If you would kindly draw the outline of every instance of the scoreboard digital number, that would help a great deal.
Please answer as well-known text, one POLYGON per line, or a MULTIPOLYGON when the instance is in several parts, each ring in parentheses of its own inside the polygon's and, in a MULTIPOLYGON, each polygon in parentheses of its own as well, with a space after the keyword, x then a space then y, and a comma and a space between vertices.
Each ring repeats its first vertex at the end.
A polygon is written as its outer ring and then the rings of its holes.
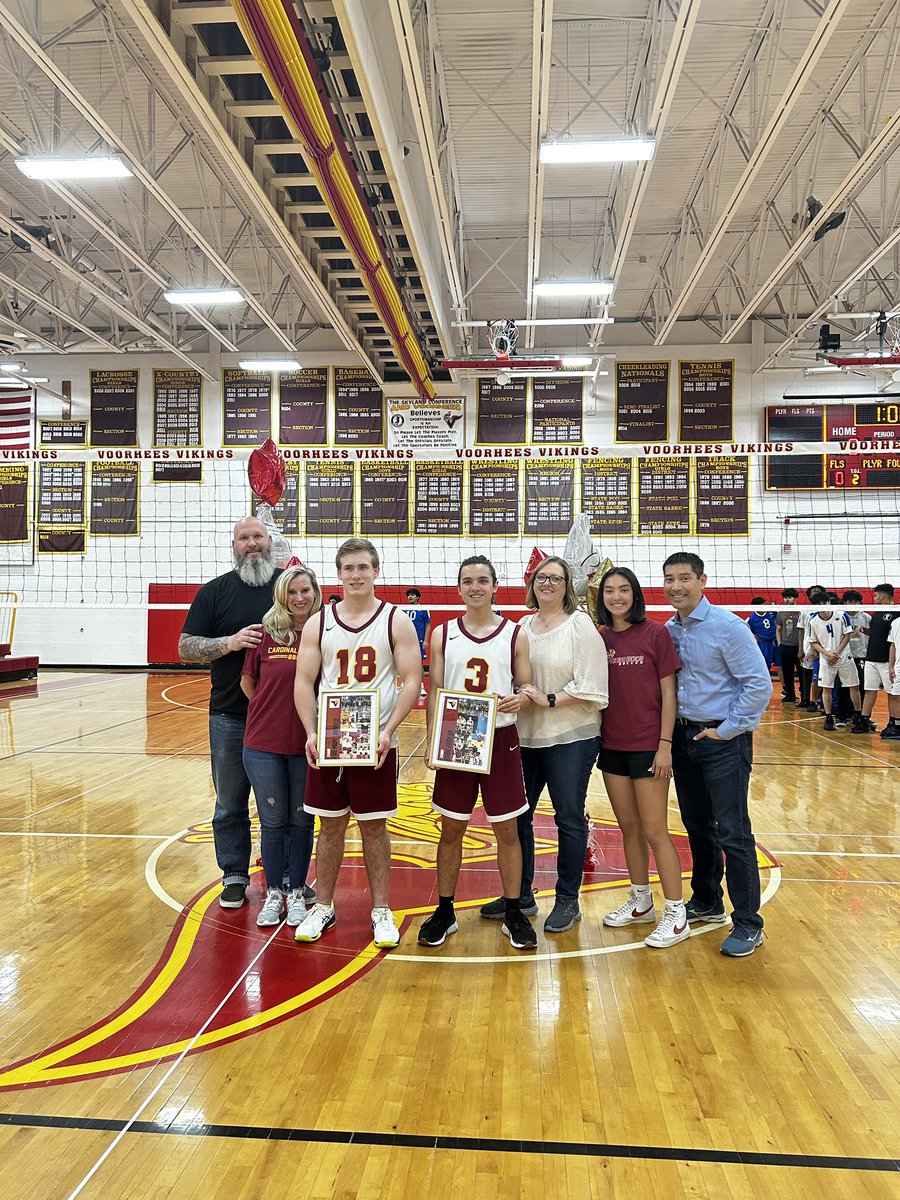
MULTIPOLYGON (((823 441, 838 440, 871 441, 886 440, 900 443, 900 403, 890 400, 877 400, 824 404, 797 403, 766 408, 766 441, 823 441)), ((766 484, 767 490, 876 489, 900 489, 900 451, 873 451, 868 452, 836 453, 767 458, 766 484)))

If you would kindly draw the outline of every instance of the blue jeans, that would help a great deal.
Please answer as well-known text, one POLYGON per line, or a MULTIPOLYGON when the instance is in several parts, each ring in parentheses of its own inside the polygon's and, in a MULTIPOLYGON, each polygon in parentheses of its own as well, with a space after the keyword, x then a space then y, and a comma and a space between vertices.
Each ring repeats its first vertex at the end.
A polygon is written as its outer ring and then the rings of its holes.
POLYGON ((533 887, 535 859, 533 820, 535 810, 543 789, 547 787, 553 807, 558 833, 558 843, 556 896, 560 898, 576 900, 579 894, 587 851, 588 827, 585 811, 585 799, 591 771, 599 750, 600 738, 595 737, 571 743, 538 749, 521 748, 524 781, 529 810, 516 818, 523 857, 521 894, 529 894, 533 887))
POLYGON ((680 811, 689 839, 693 862, 692 887, 693 898, 704 908, 718 907, 723 901, 722 878, 726 878, 733 911, 734 924, 759 930, 764 926, 760 912, 760 878, 748 807, 749 782, 752 766, 752 733, 746 733, 727 741, 704 738, 697 742, 693 740, 699 728, 676 723, 673 735, 673 774, 680 811))
POLYGON ((212 825, 217 862, 223 874, 223 884, 237 883, 245 885, 249 884, 249 868, 251 845, 249 806, 250 782, 244 769, 242 758, 245 722, 243 718, 221 713, 209 713, 209 734, 212 776, 216 799, 212 825))
POLYGON ((285 861, 288 865, 289 888, 293 890, 303 887, 306 879, 312 854, 315 818, 303 809, 308 760, 302 755, 281 755, 252 749, 245 746, 243 752, 244 766, 252 784, 260 820, 262 861, 268 887, 281 887, 285 861))

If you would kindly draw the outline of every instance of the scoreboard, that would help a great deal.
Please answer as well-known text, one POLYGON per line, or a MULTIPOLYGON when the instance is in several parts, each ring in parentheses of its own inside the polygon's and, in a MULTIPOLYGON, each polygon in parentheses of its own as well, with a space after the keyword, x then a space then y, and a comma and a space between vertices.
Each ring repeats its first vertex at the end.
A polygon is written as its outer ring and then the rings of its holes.
MULTIPOLYGON (((886 440, 900 444, 900 403, 892 398, 878 398, 854 402, 785 404, 766 408, 766 441, 886 440)), ((766 487, 770 490, 861 489, 900 489, 900 449, 893 451, 840 452, 767 459, 766 487)))

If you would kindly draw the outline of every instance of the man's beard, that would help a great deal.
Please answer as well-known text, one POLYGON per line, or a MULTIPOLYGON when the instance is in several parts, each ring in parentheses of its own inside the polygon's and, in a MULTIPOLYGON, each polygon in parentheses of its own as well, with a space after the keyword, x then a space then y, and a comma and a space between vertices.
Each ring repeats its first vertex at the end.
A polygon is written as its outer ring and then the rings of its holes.
POLYGON ((249 586, 260 587, 265 585, 273 578, 276 568, 274 558, 273 549, 270 547, 255 559, 247 559, 240 555, 237 551, 233 551, 234 564, 241 580, 249 586))

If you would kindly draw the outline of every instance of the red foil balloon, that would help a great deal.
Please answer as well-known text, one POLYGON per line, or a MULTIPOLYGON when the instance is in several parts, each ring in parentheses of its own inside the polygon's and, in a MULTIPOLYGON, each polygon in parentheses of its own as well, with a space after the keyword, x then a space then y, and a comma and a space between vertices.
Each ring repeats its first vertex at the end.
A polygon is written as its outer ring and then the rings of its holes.
POLYGON ((525 584, 527 585, 532 575, 542 561, 548 557, 547 554, 536 547, 534 547, 525 571, 524 580, 525 584))
POLYGON ((285 486, 285 471, 284 458, 270 437, 262 445, 251 453, 248 463, 248 479, 253 492, 265 502, 274 507, 280 499, 285 486))

